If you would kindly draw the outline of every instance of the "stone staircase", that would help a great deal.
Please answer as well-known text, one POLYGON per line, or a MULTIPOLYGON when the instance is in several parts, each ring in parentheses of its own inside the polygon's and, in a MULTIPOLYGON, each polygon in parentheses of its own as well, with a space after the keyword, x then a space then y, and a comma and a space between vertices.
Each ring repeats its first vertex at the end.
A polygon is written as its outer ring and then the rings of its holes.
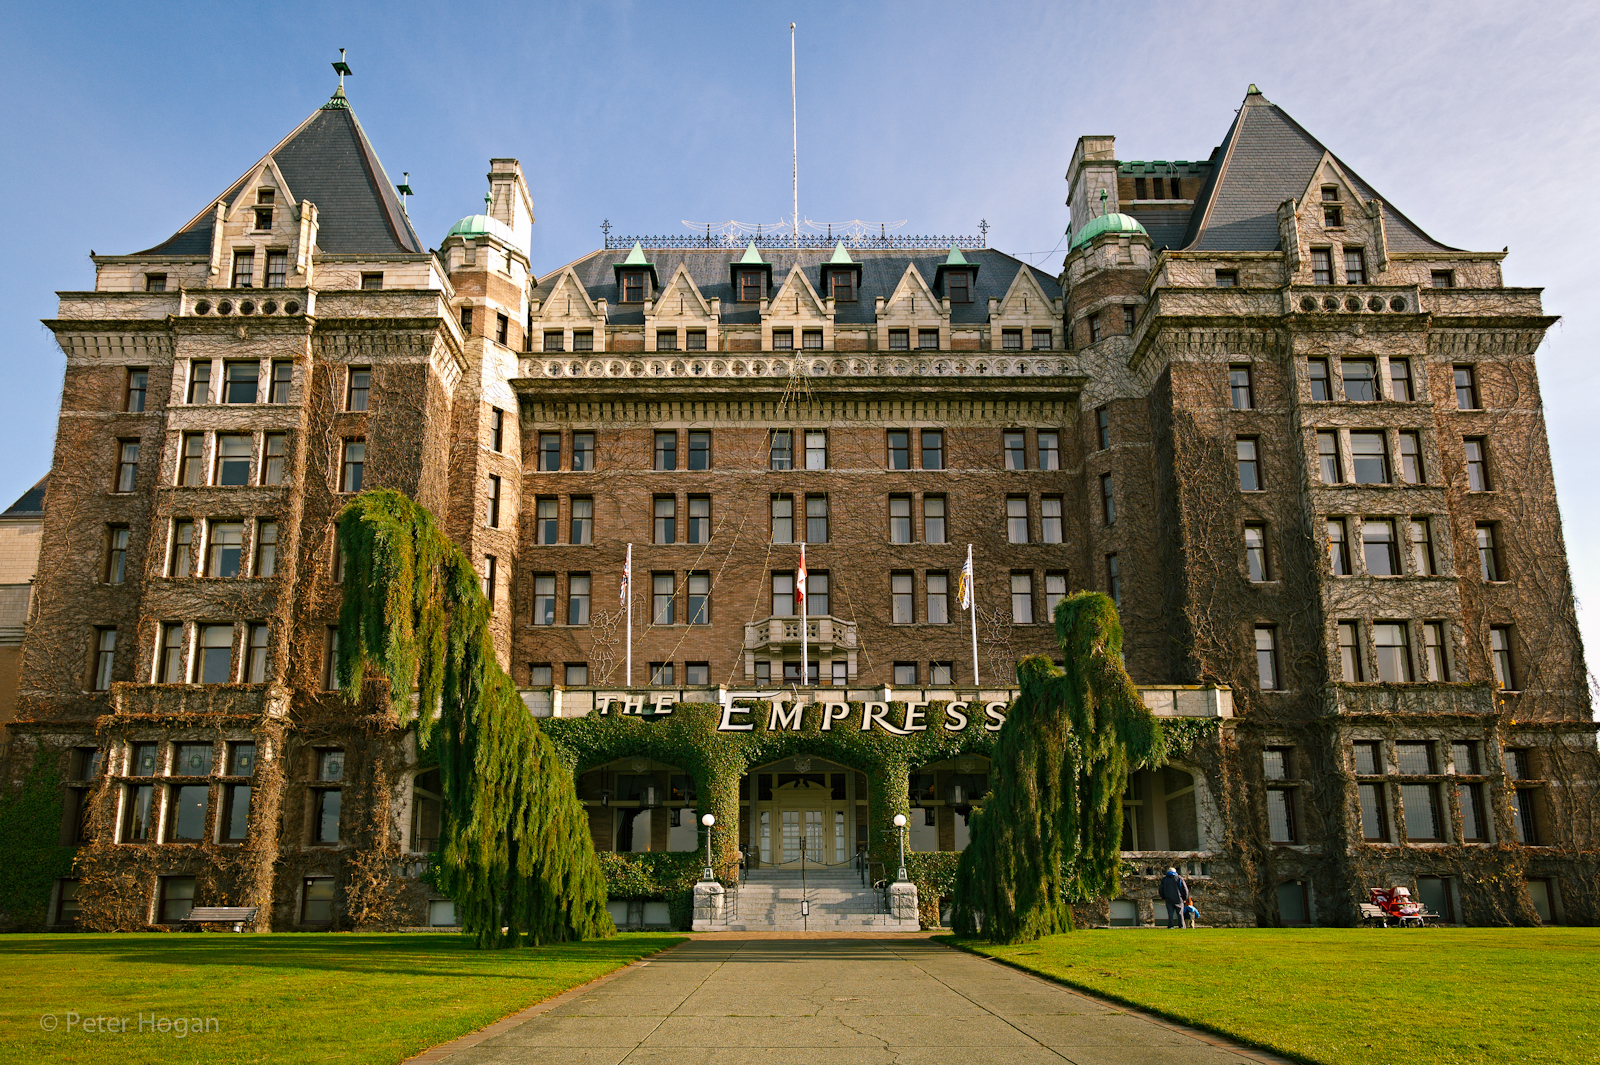
POLYGON ((859 873, 851 868, 806 870, 804 888, 799 870, 776 869, 751 871, 737 890, 737 898, 729 900, 727 920, 716 927, 730 931, 806 931, 819 932, 874 931, 918 931, 921 925, 914 915, 904 921, 884 912, 883 894, 862 885, 859 873), (802 915, 802 902, 809 901, 809 915, 802 915))

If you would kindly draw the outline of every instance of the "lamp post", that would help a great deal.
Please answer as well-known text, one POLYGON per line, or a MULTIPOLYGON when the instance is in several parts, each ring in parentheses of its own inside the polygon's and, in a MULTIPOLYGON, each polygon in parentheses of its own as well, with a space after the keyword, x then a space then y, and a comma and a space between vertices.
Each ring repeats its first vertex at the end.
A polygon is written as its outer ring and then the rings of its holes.
POLYGON ((706 829, 706 865, 703 871, 702 881, 711 881, 715 879, 712 858, 712 828, 716 821, 714 814, 706 813, 701 818, 701 823, 706 829))
POLYGON ((903 882, 908 879, 904 860, 905 850, 905 830, 908 820, 905 814, 896 813, 893 818, 893 823, 899 832, 899 863, 897 880, 903 882))

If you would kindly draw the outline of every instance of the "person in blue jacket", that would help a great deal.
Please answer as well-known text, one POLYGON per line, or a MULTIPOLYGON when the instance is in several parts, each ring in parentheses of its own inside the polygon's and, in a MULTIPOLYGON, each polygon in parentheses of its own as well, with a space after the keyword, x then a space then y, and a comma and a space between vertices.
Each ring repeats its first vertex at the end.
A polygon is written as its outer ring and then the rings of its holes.
POLYGON ((1169 867, 1160 883, 1159 890, 1160 896, 1166 904, 1168 917, 1168 928, 1186 928, 1184 910, 1190 899, 1190 893, 1187 883, 1178 873, 1176 869, 1169 867))

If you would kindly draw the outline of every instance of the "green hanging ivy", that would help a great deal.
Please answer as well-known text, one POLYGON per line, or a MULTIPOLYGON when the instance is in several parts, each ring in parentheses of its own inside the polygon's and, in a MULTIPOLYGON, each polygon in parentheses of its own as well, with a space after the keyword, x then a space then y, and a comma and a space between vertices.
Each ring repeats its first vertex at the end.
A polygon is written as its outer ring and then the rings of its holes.
POLYGON ((994 942, 1017 943, 1072 929, 1070 904, 1111 895, 1120 887, 1121 799, 1130 769, 1161 764, 1165 759, 1164 734, 1123 667, 1121 629, 1112 600, 1100 593, 1082 592, 1059 603, 1055 613, 1056 635, 1065 655, 1064 671, 1042 656, 1028 656, 1018 666, 1021 693, 1012 706, 996 743, 989 799, 971 825, 971 839, 958 864, 953 923, 958 934, 983 936, 994 942))
POLYGON ((64 814, 62 779, 54 753, 41 748, 36 753, 21 790, 0 794, 0 868, 6 869, 6 876, 0 879, 0 931, 37 931, 48 925, 50 896, 56 880, 71 874, 74 850, 59 844, 58 837, 64 814))
POLYGON ((483 948, 609 936, 615 930, 605 908, 606 888, 571 773, 528 712, 513 683, 497 663, 488 626, 489 609, 471 563, 442 532, 426 509, 396 491, 364 492, 343 509, 337 523, 345 569, 338 666, 341 687, 352 701, 359 699, 364 679, 378 687, 398 725, 415 724, 420 747, 437 757, 444 797, 440 847, 434 863, 436 885, 454 900, 462 926, 483 948))

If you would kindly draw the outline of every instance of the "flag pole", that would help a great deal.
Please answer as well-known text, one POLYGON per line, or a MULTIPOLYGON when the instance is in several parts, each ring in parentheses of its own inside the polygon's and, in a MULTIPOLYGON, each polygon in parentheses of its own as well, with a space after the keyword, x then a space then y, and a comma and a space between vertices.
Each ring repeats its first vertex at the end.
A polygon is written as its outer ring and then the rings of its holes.
POLYGON ((809 674, 808 639, 808 573, 805 560, 805 542, 802 540, 800 547, 800 567, 797 585, 800 595, 800 634, 802 645, 802 667, 800 681, 802 687, 806 686, 809 674))
POLYGON ((975 576, 973 568, 972 545, 969 544, 966 568, 969 584, 969 605, 971 621, 971 632, 974 680, 974 687, 980 686, 978 664, 978 646, 976 626, 976 609, 975 576))
POLYGON ((626 661, 625 686, 631 688, 632 668, 632 607, 633 597, 631 593, 632 549, 633 544, 628 543, 623 580, 623 592, 626 609, 626 661))

